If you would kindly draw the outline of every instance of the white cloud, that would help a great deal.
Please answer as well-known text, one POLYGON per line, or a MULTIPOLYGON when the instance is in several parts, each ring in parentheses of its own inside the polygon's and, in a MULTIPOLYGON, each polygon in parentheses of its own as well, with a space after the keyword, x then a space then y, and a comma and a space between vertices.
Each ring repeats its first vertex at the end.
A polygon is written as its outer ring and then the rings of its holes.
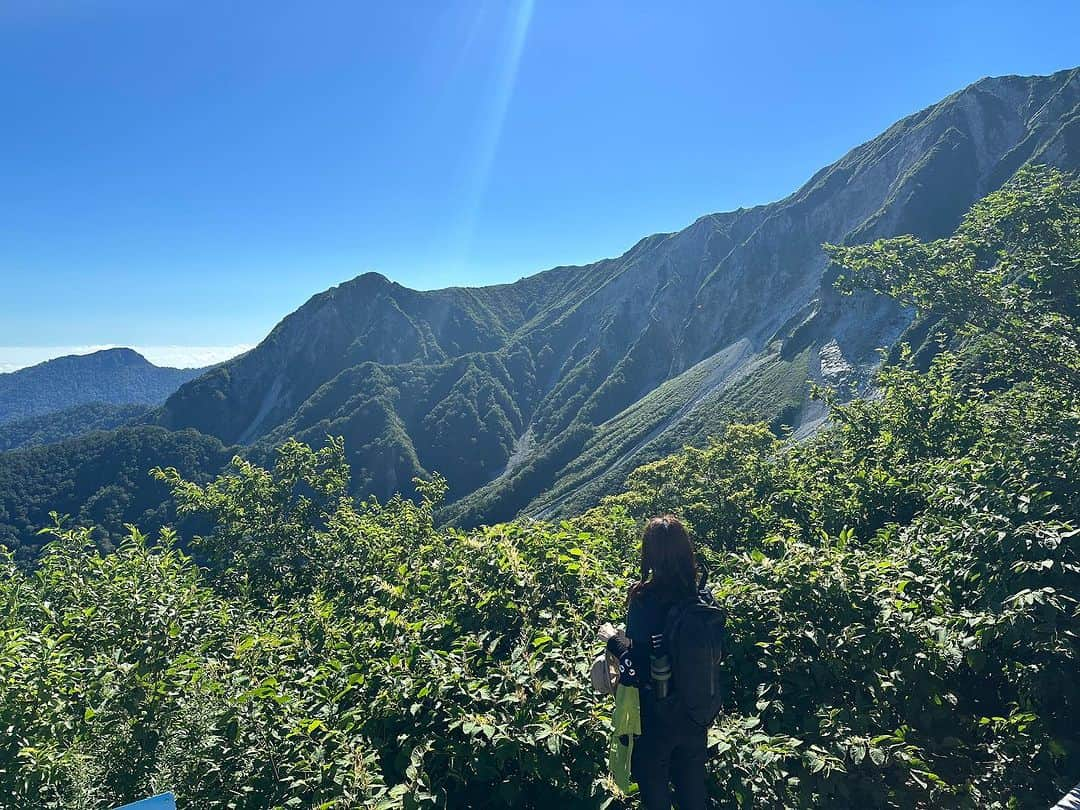
POLYGON ((253 348, 253 344, 236 344, 229 346, 161 346, 133 347, 155 365, 188 368, 203 367, 229 359, 253 348))
MULTIPOLYGON (((228 359, 252 348, 252 344, 238 344, 229 346, 131 346, 155 365, 185 368, 203 367, 228 359)), ((62 356, 74 354, 86 354, 105 349, 118 347, 114 345, 11 347, 0 346, 0 373, 6 373, 62 356)))

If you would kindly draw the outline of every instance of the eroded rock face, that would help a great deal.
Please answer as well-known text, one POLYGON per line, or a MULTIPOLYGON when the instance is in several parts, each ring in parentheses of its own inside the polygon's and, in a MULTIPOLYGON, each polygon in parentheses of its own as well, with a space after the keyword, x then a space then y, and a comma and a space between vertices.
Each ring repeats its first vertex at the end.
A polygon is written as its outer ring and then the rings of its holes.
POLYGON ((866 294, 839 297, 821 243, 851 243, 908 232, 929 239, 950 233, 972 202, 999 186, 1027 161, 1047 162, 1065 169, 1080 169, 1080 69, 1047 76, 985 79, 907 118, 822 170, 791 196, 772 204, 702 217, 683 231, 646 237, 622 256, 585 266, 556 268, 505 286, 417 292, 370 273, 318 295, 279 324, 258 348, 184 387, 158 412, 157 421, 172 428, 192 426, 231 442, 250 444, 256 456, 290 434, 318 444, 328 432, 344 434, 360 491, 385 496, 415 476, 437 470, 449 476, 455 501, 444 515, 465 524, 508 518, 519 511, 548 515, 579 507, 616 486, 631 467, 687 441, 700 441, 731 416, 771 419, 798 430, 821 418, 820 409, 804 403, 808 377, 857 393, 911 318, 889 301, 866 294))
POLYGON ((855 368, 845 359, 837 341, 833 339, 820 348, 818 353, 820 374, 822 381, 827 384, 839 388, 847 385, 855 368))

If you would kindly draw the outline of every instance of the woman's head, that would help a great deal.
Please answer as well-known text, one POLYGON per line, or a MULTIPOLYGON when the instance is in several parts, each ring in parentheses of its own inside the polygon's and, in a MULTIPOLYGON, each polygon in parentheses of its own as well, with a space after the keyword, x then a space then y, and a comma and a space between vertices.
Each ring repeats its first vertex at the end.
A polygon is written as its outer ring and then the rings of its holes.
POLYGON ((630 588, 629 599, 635 599, 648 590, 676 598, 692 596, 697 588, 697 568, 691 539, 683 524, 672 514, 652 518, 646 525, 642 539, 639 581, 630 588))

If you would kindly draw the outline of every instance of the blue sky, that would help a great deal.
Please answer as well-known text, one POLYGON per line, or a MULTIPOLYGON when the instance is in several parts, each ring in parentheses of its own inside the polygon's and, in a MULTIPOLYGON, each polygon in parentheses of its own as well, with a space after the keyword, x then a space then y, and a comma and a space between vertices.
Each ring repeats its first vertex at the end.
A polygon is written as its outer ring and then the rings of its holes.
POLYGON ((228 2, 5 0, 0 6, 0 366, 11 368, 13 347, 34 358, 74 347, 118 344, 172 349, 228 347, 255 343, 283 316, 322 289, 371 269, 418 288, 510 281, 548 267, 617 255, 648 233, 679 229, 704 213, 770 201, 790 193, 814 172, 896 120, 985 75, 1046 73, 1080 64, 1080 3, 687 3, 509 0, 470 3, 228 2))

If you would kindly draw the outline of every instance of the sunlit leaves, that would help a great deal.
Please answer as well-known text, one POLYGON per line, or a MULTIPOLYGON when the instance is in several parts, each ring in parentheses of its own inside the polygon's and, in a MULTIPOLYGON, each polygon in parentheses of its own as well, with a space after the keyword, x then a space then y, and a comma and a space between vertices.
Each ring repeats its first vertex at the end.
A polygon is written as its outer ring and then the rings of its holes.
MULTIPOLYGON (((780 443, 764 425, 732 425, 706 448, 690 449, 636 471, 623 492, 595 511, 557 525, 524 520, 466 532, 438 527, 433 516, 448 487, 441 477, 415 482, 419 500, 351 500, 343 447, 336 439, 321 450, 287 442, 271 470, 243 461, 206 486, 161 469, 183 513, 207 521, 198 564, 179 551, 172 531, 151 540, 134 528, 115 554, 98 555, 90 530, 55 526, 39 567, 31 573, 0 556, 0 797, 16 808, 106 808, 169 787, 190 807, 219 808, 622 807, 605 767, 610 703, 590 693, 588 677, 597 623, 620 618, 634 568, 639 520, 655 512, 678 511, 693 526, 731 633, 725 668, 730 705, 711 731, 710 791, 726 807, 1045 807, 1080 769, 1080 679, 1076 678, 1080 616, 1079 413, 1075 388, 1057 382, 1025 352, 1001 355, 993 375, 981 375, 969 346, 943 353, 923 372, 902 363, 884 370, 875 398, 831 409, 831 426, 803 444, 780 443)), ((989 283, 1068 291, 1069 187, 1052 175, 1042 191, 1031 175, 976 209, 950 244, 926 246, 904 239, 845 255, 878 264, 889 285, 931 298, 965 289, 997 315, 1044 313, 1022 294, 986 288, 989 283)), ((1047 339, 1048 321, 1031 323, 1032 334, 1047 339)))

